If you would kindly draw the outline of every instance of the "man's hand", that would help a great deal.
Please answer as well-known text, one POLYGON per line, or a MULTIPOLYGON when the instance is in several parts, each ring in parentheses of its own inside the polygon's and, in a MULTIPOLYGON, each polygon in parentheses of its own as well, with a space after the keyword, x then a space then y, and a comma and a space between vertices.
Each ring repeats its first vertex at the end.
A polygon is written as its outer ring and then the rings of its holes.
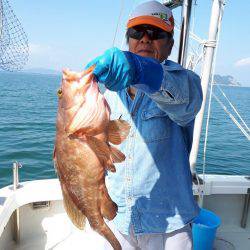
POLYGON ((96 58, 88 64, 86 68, 87 68, 95 64, 96 66, 93 72, 99 82, 104 83, 107 88, 114 91, 118 91, 128 87, 132 85, 137 88, 147 93, 153 93, 159 89, 161 85, 163 77, 163 71, 162 67, 158 61, 154 59, 150 58, 142 57, 130 52, 120 50, 116 48, 111 48, 102 55, 96 58))
POLYGON ((96 66, 93 72, 99 82, 104 83, 107 88, 114 91, 118 91, 127 87, 133 82, 134 78, 134 74, 133 69, 130 64, 125 54, 120 50, 116 48, 112 48, 104 52, 104 54, 96 58, 85 67, 87 68, 95 64, 96 66))

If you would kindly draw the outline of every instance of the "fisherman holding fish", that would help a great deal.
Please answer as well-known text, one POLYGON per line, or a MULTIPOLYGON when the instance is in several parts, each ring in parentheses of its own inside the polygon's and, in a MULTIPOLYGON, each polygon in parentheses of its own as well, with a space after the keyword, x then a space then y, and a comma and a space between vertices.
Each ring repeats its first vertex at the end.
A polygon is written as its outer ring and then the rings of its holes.
MULTIPOLYGON (((108 192, 111 198, 118 205, 118 212, 114 219, 108 223, 124 250, 140 249, 145 250, 192 250, 192 233, 190 225, 199 212, 199 208, 194 198, 192 190, 192 178, 190 170, 189 157, 193 137, 194 119, 201 106, 202 100, 202 91, 199 77, 193 72, 184 68, 178 64, 167 59, 171 52, 173 45, 174 20, 171 10, 157 1, 149 1, 137 6, 128 20, 126 34, 129 51, 122 51, 116 48, 111 48, 88 64, 87 68, 96 65, 93 72, 97 80, 106 86, 105 97, 111 109, 111 119, 122 119, 128 122, 131 127, 128 137, 119 147, 126 157, 125 161, 115 164, 116 173, 107 172, 106 181, 108 192)), ((108 241, 102 249, 112 249, 108 241)))

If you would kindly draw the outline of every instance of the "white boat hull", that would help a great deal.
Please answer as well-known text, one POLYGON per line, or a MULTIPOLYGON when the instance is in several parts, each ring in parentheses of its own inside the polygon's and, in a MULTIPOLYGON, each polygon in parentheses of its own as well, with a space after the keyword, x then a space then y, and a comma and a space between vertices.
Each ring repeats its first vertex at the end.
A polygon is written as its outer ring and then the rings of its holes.
MULTIPOLYGON (((80 231, 71 223, 64 210, 62 201, 62 197, 59 183, 57 179, 50 180, 33 181, 22 183, 20 188, 14 192, 11 186, 6 187, 0 190, 0 249, 3 250, 38 250, 53 249, 62 250, 67 249, 76 250, 81 249, 96 250, 100 249, 104 241, 104 239, 96 233, 91 230, 87 224, 85 231, 80 231), (14 221, 13 212, 19 208, 20 222, 20 239, 17 244, 13 239, 15 235, 14 230, 14 221), (34 205, 37 206, 42 201, 49 201, 49 205, 39 207, 34 210, 34 205)), ((245 229, 241 227, 242 214, 245 198, 250 187, 250 181, 242 176, 228 176, 206 175, 206 184, 204 188, 204 200, 203 207, 215 212, 222 219, 222 224, 218 230, 215 245, 215 249, 222 250, 227 249, 250 250, 250 214, 247 215, 247 221, 245 229)), ((198 187, 194 185, 194 193, 197 194, 198 187)))

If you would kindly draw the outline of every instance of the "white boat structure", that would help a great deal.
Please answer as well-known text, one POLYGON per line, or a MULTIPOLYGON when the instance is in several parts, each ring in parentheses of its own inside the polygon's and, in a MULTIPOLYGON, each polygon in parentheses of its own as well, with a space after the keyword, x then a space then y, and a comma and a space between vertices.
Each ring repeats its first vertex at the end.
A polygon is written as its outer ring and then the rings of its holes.
MULTIPOLYGON (((71 223, 66 214, 63 207, 61 191, 59 183, 57 179, 49 180, 37 180, 20 183, 19 188, 14 190, 12 185, 4 188, 0 190, 0 250, 47 250, 51 249, 60 250, 80 250, 84 249, 89 250, 98 250, 101 242, 96 241, 99 235, 91 234, 79 230, 71 223)), ((250 250, 250 217, 248 211, 250 192, 250 178, 239 176, 206 175, 206 185, 204 185, 204 198, 203 207, 215 212, 221 219, 222 223, 217 232, 214 249, 223 250, 250 250)), ((194 193, 199 194, 198 186, 194 184, 194 193)))
MULTIPOLYGON (((18 183, 18 171, 20 164, 16 162, 13 165, 13 185, 8 186, 0 189, 0 250, 34 250, 51 249, 60 250, 77 249, 98 250, 101 243, 98 237, 95 233, 90 234, 79 230, 72 224, 67 216, 63 207, 62 196, 58 179, 38 180, 18 183)), ((212 211, 220 217, 222 222, 217 232, 214 249, 221 250, 250 250, 250 214, 249 210, 250 202, 250 176, 236 176, 204 174, 199 175, 195 174, 195 167, 201 131, 201 127, 205 105, 205 101, 200 113, 196 120, 194 142, 192 153, 190 159, 192 170, 194 177, 193 192, 204 208, 212 211)), ((205 98, 206 96, 209 80, 212 72, 213 61, 218 33, 219 22, 221 21, 221 14, 223 10, 224 1, 220 0, 213 0, 212 10, 209 34, 208 40, 206 44, 206 53, 204 61, 206 67, 203 67, 202 80, 202 85, 205 98)), ((169 6, 171 6, 183 4, 181 35, 179 62, 184 66, 186 62, 186 52, 188 37, 189 16, 191 12, 192 0, 179 1, 164 1, 169 6)))

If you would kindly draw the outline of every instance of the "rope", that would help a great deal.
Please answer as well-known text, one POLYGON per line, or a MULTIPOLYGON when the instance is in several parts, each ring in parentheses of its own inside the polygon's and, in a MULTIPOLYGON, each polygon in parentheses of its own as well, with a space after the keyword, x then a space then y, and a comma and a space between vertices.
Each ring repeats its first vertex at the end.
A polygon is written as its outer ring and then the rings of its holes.
MULTIPOLYGON (((198 36, 192 32, 190 32, 189 35, 189 37, 201 44, 205 42, 207 40, 202 39, 198 36)), ((176 21, 175 19, 175 30, 179 32, 180 32, 180 26, 176 21)))
POLYGON ((241 131, 246 137, 249 141, 250 139, 250 134, 248 134, 248 133, 235 118, 227 109, 215 94, 213 92, 213 96, 215 99, 221 106, 224 110, 229 116, 232 120, 238 127, 241 131))
POLYGON ((235 112, 241 121, 244 125, 248 132, 249 134, 250 130, 249 127, 247 125, 244 121, 243 119, 238 112, 231 102, 229 100, 226 95, 218 85, 217 86, 217 87, 228 102, 231 107, 235 112))
POLYGON ((229 243, 227 244, 229 245, 235 250, 236 249, 233 243, 229 241, 222 238, 216 237, 216 241, 221 241, 225 243, 229 243))
POLYGON ((215 48, 216 46, 216 41, 214 40, 204 40, 203 42, 202 40, 202 45, 203 43, 205 47, 211 47, 215 48))

